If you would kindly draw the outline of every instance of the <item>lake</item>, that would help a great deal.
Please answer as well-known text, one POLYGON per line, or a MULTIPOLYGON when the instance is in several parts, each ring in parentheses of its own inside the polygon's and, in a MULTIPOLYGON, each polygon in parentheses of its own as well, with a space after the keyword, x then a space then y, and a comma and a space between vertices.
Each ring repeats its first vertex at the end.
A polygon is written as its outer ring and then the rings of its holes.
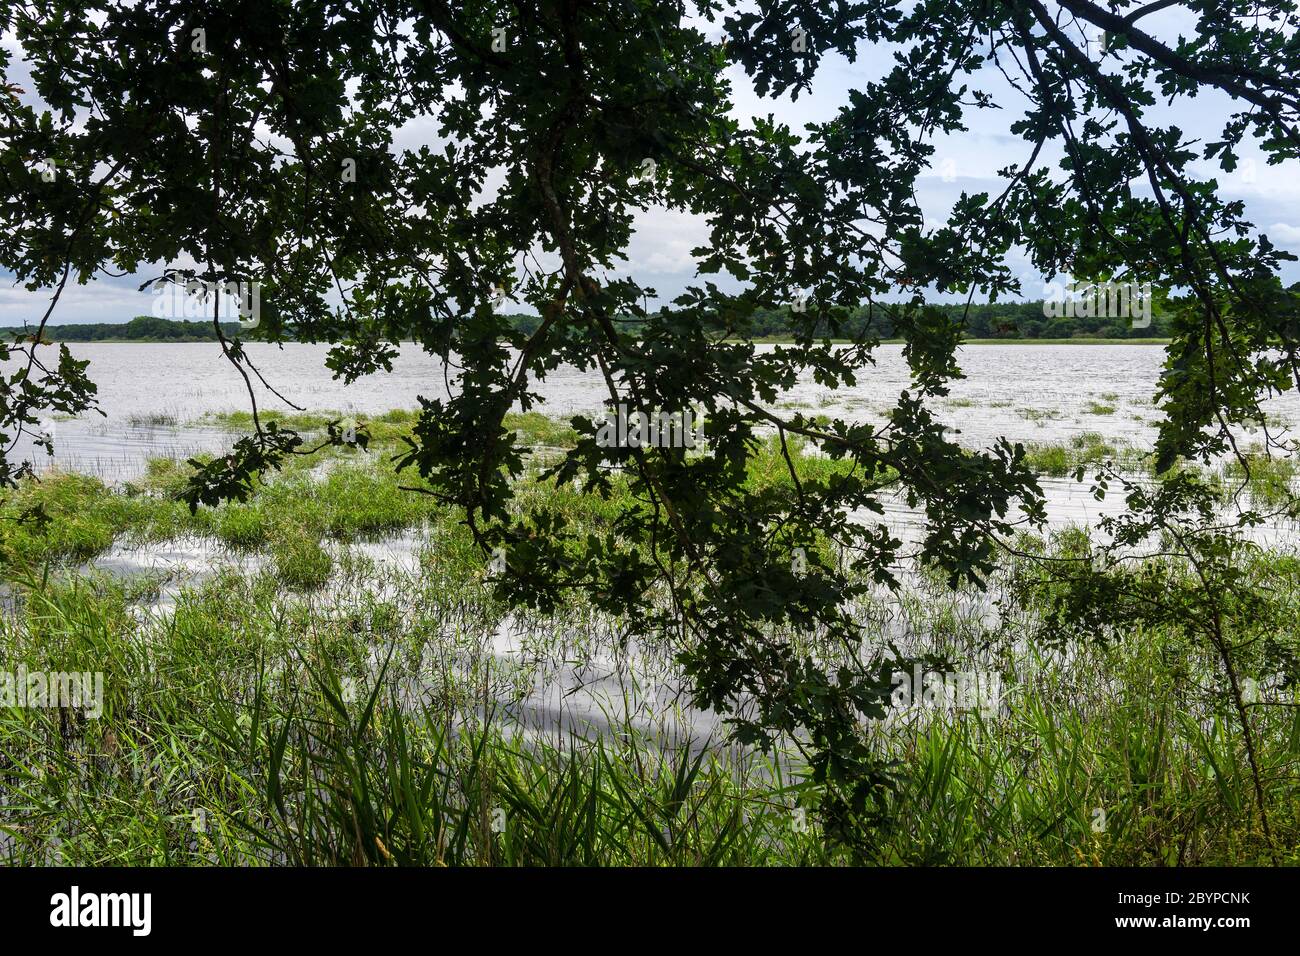
MULTIPOLYGON (((1085 432, 1148 449, 1154 441, 1159 413, 1151 401, 1166 353, 1160 344, 1074 345, 983 344, 963 346, 958 359, 967 377, 953 384, 951 395, 932 404, 935 413, 967 447, 987 447, 1000 437, 1022 442, 1057 443, 1085 432)), ((25 441, 19 454, 39 457, 38 466, 93 474, 112 482, 138 475, 150 455, 180 457, 227 448, 235 436, 222 429, 192 425, 205 414, 249 408, 243 380, 214 344, 75 343, 68 346, 77 358, 90 360, 89 375, 99 388, 99 405, 105 416, 85 415, 76 420, 49 421, 58 449, 52 462, 25 441)), ((446 396, 446 370, 440 360, 409 343, 403 345, 390 373, 379 373, 344 386, 325 365, 327 345, 247 343, 246 350, 271 386, 306 411, 334 411, 359 417, 417 405, 417 396, 446 396)), ((778 401, 781 410, 838 416, 850 421, 880 422, 910 381, 901 345, 880 346, 876 366, 852 389, 830 390, 807 377, 778 401)), ((598 374, 562 366, 533 388, 546 400, 540 410, 554 415, 601 414, 606 392, 598 374)), ((1043 479, 1051 522, 1086 522, 1120 509, 1117 498, 1098 504, 1073 479, 1043 479)), ((1300 420, 1300 397, 1294 393, 1269 401, 1270 418, 1289 424, 1300 420)), ((267 390, 258 385, 259 406, 264 409, 291 410, 267 390)), ((890 509, 903 525, 913 525, 913 515, 900 503, 890 509)))
MULTIPOLYGON (((959 440, 973 447, 986 446, 1001 436, 1025 442, 1057 442, 1084 431, 1148 447, 1154 439, 1158 412, 1150 402, 1165 355, 1160 345, 1037 345, 1001 344, 963 346, 959 359, 968 378, 954 383, 951 395, 936 405, 936 414, 960 433, 959 440)), ((99 405, 105 415, 53 423, 60 448, 54 464, 116 478, 130 476, 148 455, 218 447, 230 437, 222 431, 167 428, 192 422, 207 413, 248 408, 243 380, 214 344, 71 343, 75 357, 90 360, 89 375, 99 388, 99 405)), ((390 374, 379 373, 345 386, 325 367, 326 345, 247 343, 246 350, 271 385, 305 410, 370 415, 417 405, 417 396, 446 395, 444 363, 411 344, 404 344, 390 374)), ((909 375, 899 344, 879 347, 876 366, 855 388, 832 391, 807 378, 778 402, 780 408, 838 416, 853 421, 881 421, 901 391, 909 388, 909 375)), ((597 374, 562 366, 535 387, 546 403, 542 410, 552 414, 599 413, 606 392, 597 374)), ((1300 419, 1300 398, 1292 394, 1270 402, 1269 412, 1287 423, 1300 419)), ((263 408, 290 410, 259 385, 259 402, 263 408)))

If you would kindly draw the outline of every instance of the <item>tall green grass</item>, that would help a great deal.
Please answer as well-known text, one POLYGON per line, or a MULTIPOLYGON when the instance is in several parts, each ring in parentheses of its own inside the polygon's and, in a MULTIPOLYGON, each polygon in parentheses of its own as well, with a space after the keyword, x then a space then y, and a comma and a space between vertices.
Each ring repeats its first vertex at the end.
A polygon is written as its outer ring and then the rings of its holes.
MULTIPOLYGON (((1278 676, 1300 648, 1297 632, 1258 634, 1252 621, 1229 620, 1243 670, 1267 690, 1250 710, 1275 837, 1268 848, 1253 812, 1253 782, 1215 658, 1172 627, 1118 635, 1108 643, 1053 647, 1021 563, 1010 561, 984 595, 951 591, 935 576, 919 570, 901 595, 876 594, 858 607, 868 654, 884 652, 887 637, 903 649, 1002 673, 1006 707, 997 715, 912 708, 863 726, 863 733, 899 773, 885 813, 855 854, 826 840, 794 748, 767 755, 738 750, 721 739, 684 739, 675 721, 641 686, 672 677, 674 647, 639 647, 627 701, 610 701, 610 728, 573 733, 512 722, 508 715, 538 686, 599 653, 623 660, 617 626, 577 599, 560 619, 509 615, 483 583, 483 558, 456 514, 399 487, 386 462, 412 415, 395 413, 376 420, 372 455, 336 450, 294 461, 245 501, 191 514, 178 499, 186 468, 158 459, 139 480, 115 489, 76 475, 53 475, 0 496, 0 516, 12 518, 40 504, 48 523, 0 521, 0 670, 102 671, 107 697, 99 720, 70 710, 0 707, 0 861, 108 865, 781 865, 828 864, 1189 865, 1300 861, 1300 699, 1278 676), (212 575, 182 584, 155 577, 115 580, 77 567, 114 544, 146 545, 190 535, 214 545, 212 575), (414 536, 413 568, 388 566, 364 546, 402 532, 414 536), (522 630, 519 651, 503 657, 493 640, 509 621, 522 630), (155 603, 164 587, 175 604, 155 603)), ((540 483, 532 470, 519 484, 520 500, 555 506, 576 522, 608 523, 626 501, 617 478, 612 501, 540 483)), ((1300 561, 1262 552, 1240 568, 1290 620, 1300 614, 1300 561)), ((563 447, 574 439, 563 424, 521 415, 510 426, 538 447, 563 447)), ((751 482, 775 488, 790 478, 774 442, 753 461, 751 482)), ((1078 530, 1023 547, 1063 558, 1089 554, 1092 542, 1078 530)), ((1087 434, 1061 452, 1063 468, 1121 451, 1087 434)), ((843 464, 799 454, 802 474, 822 478, 843 464)), ((1266 480, 1289 483, 1291 473, 1279 465, 1266 480)), ((1039 450, 1044 471, 1058 468, 1052 452, 1039 450)))

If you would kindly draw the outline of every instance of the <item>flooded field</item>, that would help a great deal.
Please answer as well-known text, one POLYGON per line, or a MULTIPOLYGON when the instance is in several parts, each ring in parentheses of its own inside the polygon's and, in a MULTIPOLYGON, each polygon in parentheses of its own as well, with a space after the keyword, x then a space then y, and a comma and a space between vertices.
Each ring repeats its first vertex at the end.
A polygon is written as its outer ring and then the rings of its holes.
MULTIPOLYGON (((295 856, 275 839, 173 833, 176 811, 222 813, 244 825, 277 826, 311 812, 311 780, 338 774, 383 775, 411 732, 458 783, 445 814, 487 813, 474 800, 480 744, 510 769, 516 811, 580 773, 607 773, 611 831, 648 860, 686 852, 669 824, 634 838, 625 833, 629 793, 649 794, 693 762, 706 761, 698 811, 711 828, 737 826, 749 842, 736 860, 788 860, 823 851, 789 829, 801 811, 784 781, 803 772, 798 740, 783 737, 772 750, 738 744, 725 717, 692 697, 681 665, 682 639, 644 636, 579 594, 550 616, 511 607, 495 592, 486 558, 452 510, 401 488, 390 461, 413 423, 416 398, 442 388, 442 366, 408 348, 394 370, 345 388, 330 379, 320 347, 257 348, 253 357, 271 384, 308 412, 369 418, 375 433, 370 450, 329 449, 291 461, 244 500, 191 513, 180 498, 187 456, 221 451, 241 432, 242 380, 207 345, 75 345, 99 385, 104 416, 50 422, 59 455, 39 462, 44 477, 0 501, 0 519, 39 503, 52 515, 49 528, 0 524, 0 542, 19 558, 0 572, 0 651, 39 656, 67 647, 104 664, 122 721, 115 735, 135 734, 140 707, 177 740, 136 739, 131 755, 179 763, 162 785, 167 798, 146 842, 195 861, 283 862, 295 856), (361 768, 331 750, 378 694, 385 696, 384 725, 364 728, 374 763, 361 768), (264 718, 296 731, 301 759, 325 763, 279 770, 255 728, 264 718), (285 772, 298 788, 298 805, 210 779, 214 772, 265 781, 285 772)), ((1105 643, 1061 646, 1046 598, 1025 585, 1026 566, 1009 554, 982 588, 953 588, 909 559, 925 526, 917 512, 889 493, 882 514, 854 517, 884 524, 903 544, 899 587, 874 586, 846 609, 861 632, 853 666, 886 666, 899 656, 923 657, 948 678, 984 683, 979 707, 921 693, 922 672, 906 677, 890 711, 861 729, 880 756, 926 768, 899 796, 900 834, 880 852, 882 861, 1067 861, 1105 852, 1089 829, 1097 806, 1141 822, 1147 790, 1115 782, 1132 734, 1151 732, 1172 802, 1206 815, 1204 776, 1240 757, 1225 725, 1224 678, 1215 659, 1174 624, 1105 643), (948 818, 981 821, 960 833, 909 834, 948 818)), ((1099 501, 1067 472, 1115 457, 1140 481, 1154 482, 1141 458, 1156 434, 1150 397, 1164 356, 1159 346, 995 346, 965 348, 966 379, 937 408, 971 448, 1005 437, 1028 446, 1046 496, 1048 526, 1029 528, 1017 546, 1071 562, 1102 539, 1097 522, 1125 510, 1119 494, 1099 501)), ((600 413, 603 391, 593 377, 562 369, 541 385, 547 416, 515 416, 507 423, 534 452, 517 484, 517 501, 559 509, 579 529, 599 529, 632 499, 618 481, 611 500, 537 480, 542 459, 565 445, 563 415, 600 413)), ((781 397, 780 407, 862 421, 879 421, 909 381, 898 347, 884 347, 876 373, 852 390, 834 392, 807 381, 781 397)), ((1277 516, 1245 532, 1256 547, 1237 570, 1289 616, 1300 601, 1293 519, 1277 516)), ((1262 699, 1289 702, 1296 694, 1272 656, 1289 633, 1249 637, 1251 685, 1262 699)), ((1210 472, 1224 489, 1225 510, 1283 500, 1296 481, 1290 462, 1262 473, 1234 500, 1230 463, 1210 472)), ((57 861, 66 814, 34 810, 28 839, 0 838, 0 855, 57 861)), ((1290 712, 1280 707, 1261 715, 1258 728, 1277 773, 1289 772, 1290 712)), ((765 636, 828 664, 848 660, 820 635, 789 629, 765 636)), ((1135 832, 1109 859, 1163 861, 1135 832)), ((1270 406, 1270 426, 1300 419, 1300 406, 1291 396, 1270 406)), ((796 451, 794 468, 823 476, 830 460, 796 451)), ((141 779, 141 770, 106 758, 112 780, 141 779)), ((107 859, 92 834, 82 830, 81 859, 107 859)), ((761 474, 780 454, 772 442, 754 453, 761 474)), ((74 780, 89 772, 74 751, 60 772, 74 780)), ((543 844, 552 823, 534 806, 534 829, 543 844)), ((730 707, 743 715, 755 702, 741 696, 730 707)), ((111 827, 137 826, 113 810, 111 827)), ((1209 841, 1206 859, 1228 852, 1209 841)))
MULTIPOLYGON (((959 357, 967 378, 954 382, 951 394, 934 405, 935 415, 950 426, 958 442, 973 448, 986 448, 1002 437, 1029 445, 1053 446, 1086 439, 1090 446, 1108 446, 1139 454, 1152 448, 1159 414, 1151 399, 1166 355, 1160 345, 980 345, 965 345, 959 357)), ((238 433, 205 423, 206 416, 248 409, 244 380, 222 357, 216 344, 71 344, 74 356, 91 361, 89 374, 99 387, 99 407, 105 413, 44 422, 57 444, 52 460, 24 440, 17 451, 43 468, 93 475, 111 483, 139 477, 151 456, 178 458, 226 449, 238 433)), ((404 345, 391 373, 372 375, 345 387, 325 366, 326 346, 291 344, 279 347, 249 342, 246 349, 271 386, 308 413, 337 413, 361 418, 418 406, 417 397, 445 395, 445 369, 439 360, 410 344, 404 345)), ((909 388, 909 373, 899 345, 882 345, 875 369, 854 388, 830 390, 807 378, 778 401, 781 411, 831 415, 852 422, 882 422, 900 393, 909 388)), ((562 366, 536 386, 546 416, 603 415, 604 387, 597 374, 562 366)), ((1042 481, 1052 525, 1090 524, 1123 508, 1119 500, 1095 501, 1084 484, 1048 471, 1042 481)), ((1300 420, 1300 395, 1288 394, 1265 405, 1274 438, 1290 438, 1289 426, 1300 420)), ((885 501, 891 524, 907 538, 917 529, 915 514, 899 501, 885 501)), ((292 411, 261 386, 257 395, 262 410, 292 411)), ((1292 528, 1258 530, 1262 541, 1290 537, 1292 528)), ((1241 440, 1248 447, 1258 436, 1242 433, 1241 440)))
MULTIPOLYGON (((1141 451, 1154 441, 1156 414, 1150 400, 1164 353, 1153 345, 975 345, 964 348, 961 359, 968 374, 939 405, 940 415, 969 446, 985 446, 1002 437, 1035 445, 1067 444, 1082 434, 1093 444, 1141 451)), ((209 344, 96 344, 73 346, 76 356, 89 359, 104 414, 47 423, 57 441, 57 455, 36 462, 47 469, 95 476, 115 485, 141 477, 150 458, 180 458, 226 448, 238 432, 209 423, 211 416, 246 408, 243 381, 209 344)), ((654 727, 669 739, 718 737, 722 730, 715 715, 681 706, 682 688, 663 657, 640 647, 614 653, 617 640, 568 640, 552 626, 541 654, 522 623, 511 618, 467 628, 477 632, 473 663, 491 659, 501 672, 528 673, 524 681, 491 696, 506 718, 528 729, 606 733, 635 716, 644 731, 654 727)), ((281 348, 252 344, 251 357, 275 388, 308 413, 328 412, 365 418, 416 405, 418 396, 444 391, 442 363, 411 346, 406 346, 391 375, 373 375, 346 387, 333 380, 324 365, 325 347, 292 344, 281 348)), ((138 614, 167 615, 182 593, 230 573, 255 576, 269 570, 267 556, 212 537, 191 534, 144 542, 118 541, 83 568, 125 580, 155 580, 158 587, 136 606, 138 614)), ((427 525, 345 543, 324 542, 332 574, 311 600, 341 607, 356 584, 343 569, 361 560, 371 571, 364 583, 371 598, 396 599, 420 578, 422 557, 433 545, 427 525)), ((883 346, 876 371, 854 389, 832 391, 807 380, 777 403, 784 410, 838 416, 850 421, 880 421, 910 379, 899 346, 883 346)), ((1050 528, 1095 527, 1099 517, 1123 513, 1119 495, 1099 501, 1073 477, 1042 476, 1050 528)), ((547 415, 599 414, 605 392, 596 376, 563 367, 540 384, 547 415)), ((908 545, 914 544, 925 530, 921 516, 900 499, 886 495, 883 521, 908 545)), ((1288 547, 1296 537, 1296 523, 1279 520, 1251 532, 1258 542, 1288 547)), ((1288 396, 1269 411, 1281 423, 1300 416, 1300 399, 1288 396)), ((382 452, 354 456, 371 470, 388 467, 382 452)), ((285 410, 283 403, 260 388, 263 408, 285 410)), ((418 665, 407 676, 418 681, 418 665)))
MULTIPOLYGON (((1096 433, 1107 440, 1150 446, 1159 412, 1151 402, 1165 354, 1159 345, 965 345, 958 358, 966 375, 934 411, 970 446, 986 446, 1002 436, 1021 442, 1060 442, 1082 432, 1096 433)), ((88 373, 99 388, 99 404, 106 417, 90 415, 77 420, 51 422, 61 447, 54 464, 114 479, 131 476, 149 454, 219 447, 221 434, 174 427, 195 422, 207 414, 248 408, 243 381, 212 344, 70 344, 74 356, 91 361, 88 373)), ((391 373, 374 375, 344 387, 325 366, 326 346, 291 344, 280 347, 250 342, 245 349, 270 384, 306 411, 334 411, 361 416, 417 406, 417 397, 445 395, 442 362, 410 344, 404 345, 391 373)), ((880 421, 910 382, 900 345, 882 345, 878 351, 876 368, 853 389, 829 390, 807 378, 779 400, 779 407, 858 421, 880 421)), ((597 374, 561 367, 537 385, 546 415, 600 412, 605 392, 597 374)), ((1271 402, 1267 410, 1280 424, 1300 421, 1300 397, 1292 394, 1271 402)), ((264 408, 290 411, 262 388, 258 398, 264 408)))

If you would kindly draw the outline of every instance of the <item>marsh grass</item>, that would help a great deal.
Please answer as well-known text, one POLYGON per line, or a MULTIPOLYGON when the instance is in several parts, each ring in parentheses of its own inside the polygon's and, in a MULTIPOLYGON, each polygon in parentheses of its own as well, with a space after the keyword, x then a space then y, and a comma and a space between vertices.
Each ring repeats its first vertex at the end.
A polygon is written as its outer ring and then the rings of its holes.
MULTIPOLYGON (((1300 468, 1295 458, 1276 454, 1266 455, 1256 447, 1244 451, 1246 464, 1231 456, 1213 465, 1177 464, 1171 473, 1193 469, 1205 481, 1215 486, 1225 503, 1239 491, 1244 491, 1247 500, 1254 505, 1280 507, 1296 495, 1295 479, 1300 468)), ((1081 432, 1062 442, 1026 444, 1026 463, 1039 474, 1055 477, 1072 476, 1081 467, 1087 472, 1108 462, 1129 474, 1154 478, 1155 457, 1151 452, 1128 443, 1108 440, 1098 432, 1081 432)))
MULTIPOLYGON (((280 605, 273 579, 225 577, 184 597, 171 619, 136 622, 115 582, 76 580, 63 587, 27 581, 23 614, 0 629, 6 667, 21 653, 28 666, 104 669, 109 690, 103 718, 92 721, 73 711, 0 710, 0 775, 6 798, 3 857, 7 863, 423 865, 707 864, 824 861, 829 858, 812 829, 794 828, 793 798, 777 773, 756 757, 747 771, 729 760, 726 751, 688 742, 661 746, 628 723, 614 737, 511 736, 487 721, 454 719, 459 706, 451 679, 413 703, 383 679, 395 665, 390 645, 374 683, 350 692, 344 678, 377 633, 390 633, 395 622, 375 604, 367 615, 334 619, 303 606, 280 605)), ((480 682, 471 670, 462 689, 471 705, 490 705, 480 682)))
POLYGON ((1239 485, 1245 481, 1248 498, 1252 504, 1267 506, 1279 506, 1295 495, 1295 481, 1298 468, 1295 458, 1276 456, 1266 456, 1257 452, 1246 454, 1246 463, 1235 458, 1228 460, 1223 467, 1223 476, 1228 482, 1239 485))
POLYGON ((176 427, 181 423, 175 414, 162 412, 144 414, 135 414, 127 417, 127 423, 134 427, 176 427))
POLYGON ((1134 449, 1109 442, 1098 432, 1084 432, 1071 437, 1068 441, 1059 443, 1032 443, 1026 446, 1026 460, 1030 467, 1041 474, 1058 477, 1073 474, 1079 467, 1090 468, 1108 461, 1122 461, 1128 467, 1141 467, 1142 458, 1141 453, 1134 449))
MULTIPOLYGON (((139 596, 108 578, 20 582, 23 606, 0 625, 4 668, 104 670, 106 707, 99 721, 70 710, 0 709, 0 777, 6 808, 1 857, 8 863, 402 865, 787 865, 861 862, 822 838, 794 757, 774 761, 708 740, 673 738, 626 719, 605 734, 529 733, 501 716, 515 682, 482 641, 503 611, 484 597, 470 607, 431 603, 432 591, 403 602, 374 590, 374 574, 359 568, 368 581, 330 604, 288 596, 274 574, 225 573, 183 594, 172 615, 137 614, 139 596)), ((888 864, 1208 864, 1264 861, 1265 848, 1251 815, 1249 774, 1228 714, 1200 689, 1213 667, 1175 637, 1156 633, 1061 654, 1026 649, 1005 623, 990 631, 971 608, 922 589, 907 606, 873 612, 910 615, 907 631, 924 635, 932 650, 961 659, 991 641, 1011 687, 999 715, 911 709, 867 728, 882 753, 897 761, 900 781, 867 861, 888 864)), ((1255 714, 1275 816, 1274 828, 1291 847, 1300 833, 1295 775, 1300 736, 1295 708, 1277 705, 1255 714)), ((541 627, 528 659, 571 656, 541 627)))
MULTIPOLYGON (((104 713, 98 720, 68 709, 0 708, 0 860, 10 864, 603 865, 990 864, 1112 865, 1241 864, 1271 859, 1252 812, 1251 779, 1215 659, 1173 628, 1121 635, 1108 644, 1045 645, 1034 590, 1016 586, 1029 571, 1011 561, 981 594, 950 591, 937 574, 920 568, 900 595, 878 594, 857 607, 870 653, 883 653, 886 637, 900 649, 990 668, 1005 676, 1005 705, 997 715, 912 708, 863 727, 870 741, 898 770, 898 787, 858 856, 825 841, 799 760, 787 743, 768 756, 695 734, 653 691, 674 676, 673 647, 621 647, 617 628, 579 599, 559 619, 511 615, 483 582, 483 557, 455 513, 399 488, 388 461, 414 416, 396 411, 369 422, 376 437, 369 455, 337 449, 294 462, 243 502, 191 514, 178 499, 187 469, 158 458, 137 481, 114 489, 83 475, 53 474, 0 496, 0 515, 12 517, 39 503, 50 518, 44 526, 0 520, 4 609, 0 614, 0 669, 103 671, 104 713), (182 585, 171 608, 159 605, 160 577, 113 578, 78 566, 116 543, 164 543, 185 534, 264 560, 251 568, 217 559, 210 574, 182 585), (626 674, 621 697, 606 700, 602 720, 584 732, 520 719, 539 689, 595 662, 626 674), (396 568, 363 545, 412 536, 411 568, 396 568), (507 628, 515 629, 514 650, 500 648, 507 628)), ((1247 620, 1239 623, 1243 667, 1266 691, 1250 712, 1282 861, 1296 863, 1300 831, 1300 702, 1247 620)), ((546 502, 580 525, 608 524, 629 499, 617 474, 609 499, 543 483, 532 464, 517 486, 522 503, 546 502)), ((1138 465, 1141 455, 1089 432, 1061 445, 1030 448, 1036 468, 1053 475, 1116 457, 1138 465)), ((1261 553, 1242 572, 1300 616, 1300 563, 1291 555, 1261 553)), ((566 424, 521 415, 508 426, 537 448, 564 448, 574 437, 566 424)), ((749 479, 757 487, 778 489, 791 479, 773 440, 759 448, 749 479)), ((1086 532, 1071 530, 1023 542, 1024 550, 1073 557, 1090 553, 1086 532)), ((791 447, 803 480, 827 479, 844 464, 806 454, 791 447)), ((1275 493, 1294 478, 1289 467, 1262 464, 1251 476, 1275 493)), ((1271 635, 1270 652, 1300 653, 1296 634, 1271 635)), ((825 653, 813 639, 789 634, 809 654, 825 653)))

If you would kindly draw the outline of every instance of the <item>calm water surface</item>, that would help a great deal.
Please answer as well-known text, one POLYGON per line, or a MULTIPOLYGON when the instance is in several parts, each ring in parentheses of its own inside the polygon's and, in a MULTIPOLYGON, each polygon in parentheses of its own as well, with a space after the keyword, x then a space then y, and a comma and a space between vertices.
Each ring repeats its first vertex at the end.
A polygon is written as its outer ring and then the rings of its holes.
MULTIPOLYGON (((1150 345, 1008 345, 966 345, 959 356, 967 378, 954 384, 951 396, 935 405, 935 413, 959 433, 959 440, 973 447, 987 446, 1002 435, 1016 441, 1057 442, 1084 431, 1148 446, 1154 439, 1157 410, 1150 404, 1164 356, 1163 347, 1150 345)), ((248 408, 243 381, 215 344, 138 344, 96 343, 70 345, 75 357, 90 360, 89 374, 99 388, 99 404, 106 417, 87 415, 78 420, 49 423, 60 446, 54 465, 120 479, 138 470, 146 456, 219 449, 230 437, 218 430, 168 427, 192 422, 207 413, 248 408)), ((403 346, 391 374, 380 373, 345 386, 325 367, 326 345, 248 343, 247 352, 271 385, 305 410, 367 415, 416 406, 418 396, 446 396, 446 371, 441 361, 410 344, 403 346)), ((782 397, 778 407, 839 416, 852 421, 879 421, 910 383, 900 345, 881 346, 876 368, 862 376, 857 388, 832 391, 807 378, 782 397)), ((564 414, 600 412, 606 392, 597 374, 562 366, 535 388, 545 398, 544 412, 564 414)), ((1300 397, 1290 395, 1272 402, 1270 412, 1286 422, 1300 420, 1300 397)), ((262 408, 289 410, 276 396, 258 386, 258 399, 262 408)))

